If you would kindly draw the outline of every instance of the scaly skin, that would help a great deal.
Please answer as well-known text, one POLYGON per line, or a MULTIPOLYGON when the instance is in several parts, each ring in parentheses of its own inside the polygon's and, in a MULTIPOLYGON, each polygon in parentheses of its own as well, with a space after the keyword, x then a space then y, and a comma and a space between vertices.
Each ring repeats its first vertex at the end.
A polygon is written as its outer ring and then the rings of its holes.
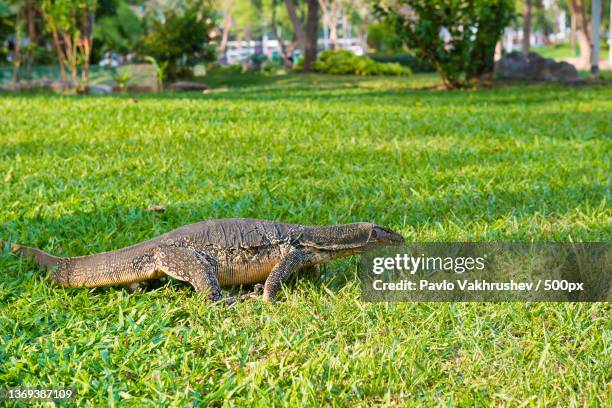
POLYGON ((357 223, 332 226, 306 226, 254 219, 224 219, 206 221, 182 227, 145 242, 114 251, 79 257, 55 257, 40 250, 16 244, 11 249, 23 256, 32 257, 38 265, 53 271, 51 278, 63 287, 94 287, 114 285, 127 285, 168 276, 188 282, 199 292, 206 292, 209 299, 215 301, 222 298, 220 286, 243 285, 265 282, 263 300, 273 301, 280 286, 293 272, 317 266, 330 260, 357 254, 378 246, 404 242, 400 234, 370 223, 357 223))

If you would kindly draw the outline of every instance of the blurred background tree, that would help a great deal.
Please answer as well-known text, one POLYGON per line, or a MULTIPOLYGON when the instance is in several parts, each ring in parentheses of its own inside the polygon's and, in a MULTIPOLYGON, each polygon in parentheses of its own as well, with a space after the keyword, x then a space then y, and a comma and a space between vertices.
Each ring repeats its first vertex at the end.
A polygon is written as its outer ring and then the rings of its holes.
POLYGON ((66 87, 74 91, 86 91, 89 83, 89 71, 95 16, 97 5, 97 0, 43 0, 41 6, 45 19, 45 26, 51 35, 58 59, 62 78, 66 87), (70 72, 70 80, 69 82, 65 71, 67 68, 70 72), (78 73, 80 67, 81 77, 79 82, 78 73))
POLYGON ((492 80, 495 47, 504 29, 513 18, 515 6, 512 0, 460 0, 450 2, 446 0, 399 0, 393 5, 378 5, 379 14, 384 16, 396 34, 418 57, 428 61, 440 75, 447 88, 459 88, 473 85, 479 82, 492 80))
POLYGON ((367 44, 368 48, 376 50, 379 53, 385 55, 391 55, 403 52, 404 50, 404 45, 401 38, 387 21, 378 21, 375 23, 370 25, 367 35, 367 44))
POLYGON ((128 54, 136 49, 144 31, 143 23, 133 10, 126 0, 100 0, 100 5, 96 14, 96 24, 94 32, 94 48, 95 52, 92 56, 92 62, 98 62, 104 53, 115 52, 121 54, 128 54))
POLYGON ((211 7, 206 1, 174 1, 174 7, 163 10, 157 9, 148 12, 145 17, 146 21, 146 32, 139 48, 140 54, 154 57, 159 63, 167 65, 167 77, 171 79, 192 77, 193 69, 197 63, 213 61, 216 57, 215 47, 210 42, 210 35, 214 27, 211 7))
POLYGON ((11 77, 15 85, 33 78, 32 71, 34 66, 51 65, 47 72, 59 72, 65 88, 86 90, 89 82, 89 64, 116 65, 143 62, 148 55, 167 69, 168 80, 193 76, 195 67, 200 64, 206 69, 197 68, 201 76, 218 57, 219 67, 234 64, 226 72, 262 71, 266 73, 280 73, 297 66, 304 72, 310 71, 324 50, 348 50, 361 57, 367 56, 378 62, 398 62, 416 72, 437 70, 448 87, 462 87, 489 80, 493 69, 493 59, 516 49, 568 61, 582 69, 591 68, 595 74, 600 66, 596 51, 609 46, 610 0, 251 0, 0 0, 0 65, 8 66, 1 72, 2 78, 11 77))

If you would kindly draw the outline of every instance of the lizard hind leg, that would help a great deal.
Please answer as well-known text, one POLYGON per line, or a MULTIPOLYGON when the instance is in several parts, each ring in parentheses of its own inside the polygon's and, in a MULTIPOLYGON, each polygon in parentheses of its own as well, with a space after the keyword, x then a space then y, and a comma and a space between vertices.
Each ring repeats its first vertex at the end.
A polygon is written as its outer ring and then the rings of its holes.
POLYGON ((222 296, 216 274, 216 264, 211 258, 200 252, 189 248, 170 246, 165 246, 156 248, 155 255, 156 269, 173 278, 190 283, 197 292, 208 292, 207 296, 209 300, 216 301, 222 298, 222 296))

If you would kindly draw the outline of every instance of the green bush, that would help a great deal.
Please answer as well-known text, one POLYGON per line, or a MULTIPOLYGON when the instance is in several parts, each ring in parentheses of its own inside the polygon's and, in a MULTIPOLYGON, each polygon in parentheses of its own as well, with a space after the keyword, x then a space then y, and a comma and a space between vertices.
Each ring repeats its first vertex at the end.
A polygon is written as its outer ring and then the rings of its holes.
POLYGON ((248 69, 251 72, 257 72, 261 71, 263 65, 268 59, 266 55, 262 53, 257 53, 249 56, 249 60, 248 69))
MULTIPOLYGON (((338 51, 327 50, 320 54, 319 58, 315 63, 313 68, 316 72, 340 75, 376 76, 377 75, 402 76, 412 75, 412 71, 408 68, 396 63, 383 63, 377 62, 368 57, 360 57, 347 50, 336 50, 338 51)), ((300 67, 300 63, 298 63, 298 68, 300 67)))
POLYGON ((377 13, 386 18, 385 22, 392 27, 396 34, 415 55, 430 62, 441 77, 447 88, 458 88, 470 86, 482 81, 490 81, 494 67, 494 53, 496 44, 504 29, 510 22, 514 15, 515 3, 510 0, 458 0, 449 2, 448 0, 399 0, 391 4, 381 3, 376 6, 377 13))
POLYGON ((271 60, 266 62, 262 65, 261 73, 262 72, 265 74, 275 75, 284 73, 286 72, 285 67, 281 61, 280 65, 277 61, 271 60))
POLYGON ((376 53, 387 54, 397 54, 402 52, 404 48, 403 42, 391 26, 384 21, 368 25, 367 34, 367 43, 369 48, 374 49, 376 53))
POLYGON ((147 32, 142 42, 140 49, 141 54, 151 56, 160 63, 166 63, 168 79, 193 76, 193 68, 197 63, 213 61, 216 57, 215 47, 209 45, 210 33, 213 28, 213 20, 209 17, 212 12, 207 3, 191 2, 185 2, 183 7, 168 10, 161 17, 155 13, 148 16, 148 23, 147 32))
POLYGON ((117 6, 112 15, 106 15, 97 20, 94 29, 94 46, 98 54, 110 51, 118 52, 125 55, 135 49, 139 42, 143 31, 142 23, 138 16, 135 14, 125 0, 122 0, 117 6))
POLYGON ((420 59, 409 53, 399 53, 401 54, 384 55, 376 54, 368 56, 374 60, 374 61, 384 63, 398 63, 403 66, 407 67, 411 69, 413 73, 426 72, 433 72, 435 71, 432 65, 427 60, 420 59))
POLYGON ((216 67, 217 71, 228 74, 240 74, 244 73, 244 67, 240 64, 231 64, 229 65, 220 65, 216 67))

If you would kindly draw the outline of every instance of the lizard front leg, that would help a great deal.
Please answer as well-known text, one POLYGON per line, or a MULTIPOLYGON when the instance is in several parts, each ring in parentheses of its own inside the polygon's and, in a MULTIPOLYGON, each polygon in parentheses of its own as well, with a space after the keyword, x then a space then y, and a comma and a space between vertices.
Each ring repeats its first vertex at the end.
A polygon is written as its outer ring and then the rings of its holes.
POLYGON ((265 283, 264 287, 263 300, 266 301, 274 301, 276 293, 280 287, 282 283, 286 281, 291 274, 295 271, 301 269, 304 265, 306 258, 306 251, 299 249, 291 249, 272 270, 265 283))
POLYGON ((213 301, 221 300, 222 296, 216 274, 216 263, 211 258, 200 252, 189 248, 169 246, 164 246, 156 249, 155 254, 155 260, 156 268, 167 275, 179 280, 189 282, 197 292, 208 291, 207 298, 213 301))

